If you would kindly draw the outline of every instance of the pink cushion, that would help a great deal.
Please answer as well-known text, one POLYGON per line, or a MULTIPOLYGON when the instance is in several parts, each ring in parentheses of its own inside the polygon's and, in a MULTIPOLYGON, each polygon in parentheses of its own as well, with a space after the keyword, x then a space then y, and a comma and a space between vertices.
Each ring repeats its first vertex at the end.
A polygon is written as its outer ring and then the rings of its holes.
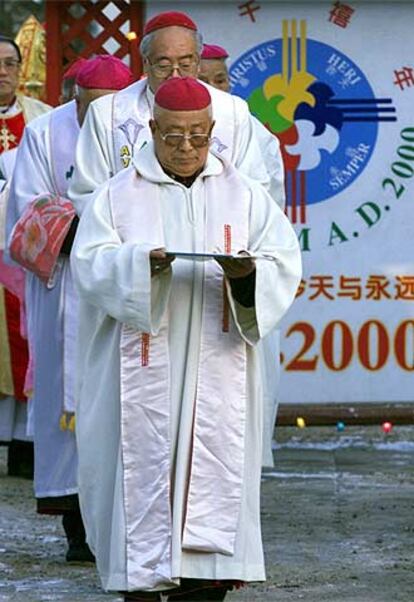
POLYGON ((75 214, 75 210, 71 202, 67 199, 53 195, 45 195, 39 197, 29 204, 24 213, 14 227, 11 239, 10 250, 11 257, 22 266, 35 274, 42 281, 47 284, 53 274, 61 248, 75 214))

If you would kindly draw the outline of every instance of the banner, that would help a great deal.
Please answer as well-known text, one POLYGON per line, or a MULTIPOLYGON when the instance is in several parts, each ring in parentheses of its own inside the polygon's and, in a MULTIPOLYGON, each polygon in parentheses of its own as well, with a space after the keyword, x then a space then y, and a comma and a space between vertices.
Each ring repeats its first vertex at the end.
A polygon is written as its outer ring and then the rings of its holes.
MULTIPOLYGON (((414 236, 413 198, 414 186, 414 40, 411 29, 414 18, 414 5, 402 3, 354 3, 342 2, 283 3, 259 1, 214 3, 188 2, 182 7, 198 24, 206 42, 224 46, 230 54, 231 91, 248 101, 251 110, 280 140, 286 172, 287 213, 295 228, 303 251, 304 273, 297 299, 281 325, 282 371, 280 402, 289 403, 401 402, 413 400, 412 379, 414 368, 414 265, 411 258, 414 236)), ((149 15, 173 8, 164 2, 151 4, 149 15)))

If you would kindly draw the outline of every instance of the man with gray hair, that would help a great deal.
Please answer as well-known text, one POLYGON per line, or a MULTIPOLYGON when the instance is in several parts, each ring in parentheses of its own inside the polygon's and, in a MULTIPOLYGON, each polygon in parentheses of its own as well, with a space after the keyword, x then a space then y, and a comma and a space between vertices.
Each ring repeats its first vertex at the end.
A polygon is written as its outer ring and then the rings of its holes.
MULTIPOLYGON (((82 211, 89 198, 93 197, 96 189, 113 175, 130 165, 135 152, 150 140, 151 135, 148 124, 152 116, 155 92, 164 81, 177 75, 197 78, 203 41, 196 25, 187 14, 172 11, 158 14, 147 22, 140 48, 147 77, 133 84, 123 91, 92 103, 78 141, 75 171, 70 193, 78 213, 82 211)), ((271 190, 282 190, 281 182, 272 182, 265 165, 266 161, 258 140, 253 118, 246 102, 239 98, 207 86, 212 98, 212 105, 216 120, 215 134, 211 142, 211 149, 244 173, 271 190)), ((274 172, 279 180, 283 181, 283 171, 280 151, 272 160, 281 167, 274 172)))
MULTIPOLYGON (((70 194, 78 213, 81 213, 87 201, 98 187, 113 175, 130 165, 137 150, 149 141, 151 136, 148 124, 151 117, 154 104, 154 94, 162 83, 172 77, 181 76, 198 77, 202 51, 202 38, 193 20, 186 14, 179 12, 166 12, 154 16, 145 26, 140 48, 147 77, 116 94, 102 98, 91 104, 79 137, 74 177, 70 189, 70 194)), ((247 103, 238 97, 203 83, 210 92, 216 123, 211 143, 211 150, 231 163, 243 173, 264 185, 279 207, 284 208, 284 172, 278 140, 250 113, 247 103)), ((272 441, 277 405, 277 390, 279 374, 279 358, 278 335, 271 335, 259 345, 264 349, 262 363, 267 383, 265 401, 267 408, 264 425, 263 465, 273 466, 272 441)))

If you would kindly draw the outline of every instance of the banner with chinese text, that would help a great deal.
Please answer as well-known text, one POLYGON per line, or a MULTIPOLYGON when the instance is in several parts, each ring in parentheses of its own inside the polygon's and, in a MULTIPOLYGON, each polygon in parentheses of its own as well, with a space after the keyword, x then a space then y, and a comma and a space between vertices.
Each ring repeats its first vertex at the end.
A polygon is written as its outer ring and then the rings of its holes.
MULTIPOLYGON (((223 45, 230 55, 231 92, 245 98, 254 114, 280 139, 286 171, 287 212, 297 232, 303 253, 304 277, 294 305, 281 325, 283 366, 280 401, 284 403, 324 403, 412 401, 413 397, 414 347, 414 263, 411 255, 414 237, 414 42, 412 31, 414 5, 405 3, 345 2, 281 3, 259 0, 221 3, 187 2, 181 6, 197 23, 207 43, 223 45)), ((148 5, 148 17, 161 10, 177 10, 177 2, 155 2, 148 5)))

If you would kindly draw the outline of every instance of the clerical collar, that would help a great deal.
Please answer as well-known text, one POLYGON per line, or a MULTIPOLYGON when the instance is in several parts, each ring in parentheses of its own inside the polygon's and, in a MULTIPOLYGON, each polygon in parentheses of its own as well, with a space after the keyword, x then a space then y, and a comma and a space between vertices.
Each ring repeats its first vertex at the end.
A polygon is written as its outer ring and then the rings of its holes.
POLYGON ((193 175, 188 177, 184 177, 174 174, 163 168, 162 168, 165 173, 172 179, 177 182, 183 185, 187 188, 190 188, 196 179, 200 174, 202 172, 203 168, 199 170, 194 174, 193 175))
POLYGON ((0 105, 0 114, 3 115, 10 113, 17 112, 17 100, 16 95, 8 105, 0 105))

